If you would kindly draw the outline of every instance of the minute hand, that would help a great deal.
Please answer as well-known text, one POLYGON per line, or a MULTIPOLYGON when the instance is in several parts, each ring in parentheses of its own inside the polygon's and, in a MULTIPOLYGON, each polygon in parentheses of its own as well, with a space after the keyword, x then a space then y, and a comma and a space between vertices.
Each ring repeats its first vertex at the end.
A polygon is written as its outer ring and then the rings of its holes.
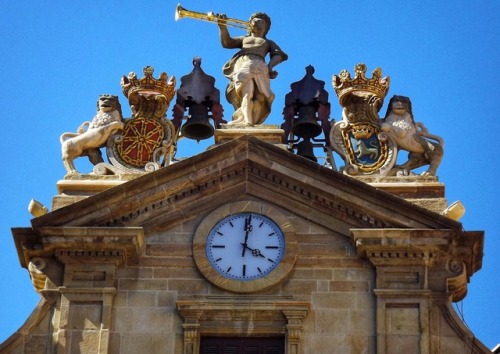
POLYGON ((246 256, 245 255, 246 250, 247 246, 248 237, 251 230, 251 221, 252 215, 250 214, 245 220, 245 225, 244 227, 245 235, 242 252, 242 257, 246 256))

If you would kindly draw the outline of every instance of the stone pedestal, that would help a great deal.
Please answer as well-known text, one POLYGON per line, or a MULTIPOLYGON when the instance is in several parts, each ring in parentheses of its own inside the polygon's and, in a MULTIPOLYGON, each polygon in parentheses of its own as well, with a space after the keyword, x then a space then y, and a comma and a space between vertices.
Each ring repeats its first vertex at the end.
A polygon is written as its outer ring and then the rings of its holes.
POLYGON ((449 206, 445 197, 445 185, 437 180, 437 176, 423 176, 415 175, 413 176, 357 176, 353 178, 368 184, 376 188, 402 198, 408 201, 432 211, 441 213, 449 206))
POLYGON ((214 136, 216 145, 217 144, 223 143, 245 135, 250 135, 255 137, 263 141, 273 144, 283 144, 285 136, 284 130, 277 127, 277 125, 266 125, 262 124, 257 126, 233 125, 222 125, 222 129, 216 129, 214 136))
POLYGON ((87 174, 85 175, 67 175, 64 179, 57 182, 58 195, 54 196, 52 202, 52 211, 74 203, 86 198, 97 194, 103 191, 121 184, 141 176, 140 174, 106 175, 102 175, 87 174))

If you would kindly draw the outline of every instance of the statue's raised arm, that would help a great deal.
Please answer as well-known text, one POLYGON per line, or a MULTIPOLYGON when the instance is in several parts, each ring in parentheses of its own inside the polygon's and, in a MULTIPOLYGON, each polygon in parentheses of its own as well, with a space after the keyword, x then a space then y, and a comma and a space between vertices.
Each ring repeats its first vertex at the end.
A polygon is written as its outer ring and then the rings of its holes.
POLYGON ((274 67, 289 58, 274 41, 269 40, 266 36, 271 26, 271 19, 267 14, 258 12, 251 15, 249 21, 244 21, 227 17, 225 14, 203 13, 187 10, 178 5, 176 9, 175 20, 187 17, 218 24, 220 42, 223 48, 230 49, 241 49, 223 66, 223 73, 230 81, 226 90, 226 98, 233 106, 235 111, 229 124, 251 126, 263 123, 271 111, 271 106, 275 96, 270 87, 270 79, 276 78, 278 74, 274 67), (238 37, 231 37, 227 26, 234 27, 247 30, 247 35, 238 37), (269 62, 265 60, 269 54, 269 62))
POLYGON ((272 68, 289 58, 274 41, 269 40, 266 36, 271 26, 271 19, 265 13, 255 13, 249 18, 250 30, 246 36, 234 38, 230 36, 224 21, 218 21, 221 45, 225 48, 241 48, 223 67, 223 73, 230 81, 226 90, 226 97, 235 109, 232 121, 228 124, 239 124, 251 126, 263 123, 270 113, 272 103, 275 97, 270 86, 270 79, 275 78, 278 73, 272 68), (265 63, 268 53, 270 57, 269 62, 265 63))

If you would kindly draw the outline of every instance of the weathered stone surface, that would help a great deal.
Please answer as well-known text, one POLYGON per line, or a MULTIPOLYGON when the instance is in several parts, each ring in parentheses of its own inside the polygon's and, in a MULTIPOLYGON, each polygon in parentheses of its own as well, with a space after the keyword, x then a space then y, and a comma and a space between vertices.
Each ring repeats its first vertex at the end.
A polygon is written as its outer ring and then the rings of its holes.
MULTIPOLYGON (((43 300, 26 325, 0 347, 0 351, 8 353, 36 353, 36 348, 53 346, 61 353, 197 353, 202 336, 282 336, 289 353, 345 353, 461 353, 466 348, 473 353, 487 353, 486 348, 473 338, 451 307, 450 293, 456 300, 465 294, 468 279, 481 267, 483 234, 463 232, 461 224, 369 184, 336 173, 251 137, 244 136, 164 169, 124 182, 33 220, 32 228, 13 229, 14 237, 23 267, 34 257, 49 257, 58 264, 59 281, 47 282, 41 292, 43 300), (270 217, 283 216, 293 228, 296 260, 290 272, 271 287, 254 292, 238 293, 216 285, 203 276, 193 257, 193 242, 196 231, 212 211, 229 205, 262 205, 270 217)), ((412 196, 441 199, 442 186, 428 177, 410 188, 412 196)), ((398 193, 403 193, 403 180, 397 180, 398 193)))

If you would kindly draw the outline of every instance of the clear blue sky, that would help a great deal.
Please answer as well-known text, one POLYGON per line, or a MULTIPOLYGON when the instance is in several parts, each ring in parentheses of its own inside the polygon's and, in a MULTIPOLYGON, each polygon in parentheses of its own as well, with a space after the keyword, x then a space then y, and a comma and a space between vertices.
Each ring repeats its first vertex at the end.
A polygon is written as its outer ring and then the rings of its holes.
MULTIPOLYGON (((425 123, 431 132, 445 138, 445 156, 438 173, 440 181, 446 184, 446 195, 449 201, 461 200, 467 211, 462 220, 465 230, 486 230, 483 269, 471 278, 468 297, 457 305, 474 334, 490 348, 500 342, 499 299, 500 240, 497 184, 499 180, 498 113, 500 13, 500 1, 332 1, 264 0, 214 1, 185 0, 181 6, 201 12, 223 12, 232 18, 247 19, 252 12, 263 11, 271 16, 273 23, 268 37, 276 41, 289 56, 289 60, 276 67, 280 75, 272 83, 276 98, 268 124, 281 124, 284 96, 290 89, 290 84, 302 78, 308 65, 316 67, 315 77, 325 81, 332 106, 331 118, 339 119, 341 111, 331 85, 331 76, 346 68, 351 72, 357 63, 365 63, 370 73, 377 66, 392 79, 388 97, 396 94, 410 96, 416 120, 425 123)), ((120 77, 134 71, 142 76, 142 68, 148 64, 154 66, 156 78, 162 70, 179 78, 192 70, 192 57, 201 55, 203 70, 216 78, 216 86, 223 92, 227 81, 221 74, 221 66, 234 52, 220 48, 216 25, 190 19, 174 21, 175 1, 166 0, 105 2, 94 0, 64 1, 58 0, 49 2, 5 0, 0 11, 0 65, 3 81, 0 87, 2 134, 0 145, 2 202, 0 206, 1 291, 0 296, 0 342, 22 325, 38 301, 26 270, 20 267, 10 228, 30 225, 30 215, 27 211, 28 202, 34 198, 49 206, 56 192, 56 182, 64 177, 65 171, 61 162, 59 136, 66 131, 74 131, 81 123, 94 115, 98 94, 109 93, 120 96, 125 116, 131 114, 119 86, 120 77)), ((180 147, 179 155, 188 156, 201 151, 202 146, 186 144, 180 147)), ((77 165, 84 172, 90 172, 90 166, 81 160, 77 165)), ((243 34, 241 30, 229 29, 233 35, 243 34)), ((226 113, 232 110, 224 100, 226 113)), ((385 105, 379 114, 385 114, 385 105)))

